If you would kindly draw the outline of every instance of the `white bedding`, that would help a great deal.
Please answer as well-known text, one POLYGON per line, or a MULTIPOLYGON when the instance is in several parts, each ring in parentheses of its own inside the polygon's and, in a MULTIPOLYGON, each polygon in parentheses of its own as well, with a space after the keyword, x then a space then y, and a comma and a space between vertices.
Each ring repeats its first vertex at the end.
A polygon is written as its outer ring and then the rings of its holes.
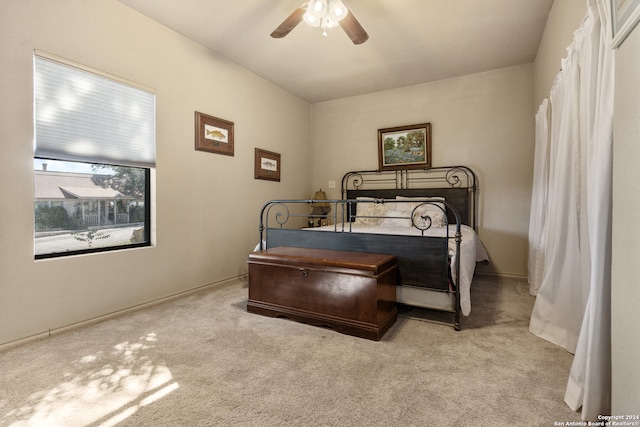
MULTIPOLYGON (((455 272, 452 268, 454 279, 460 286, 461 310, 463 315, 468 316, 471 310, 470 291, 471 284, 475 270, 476 262, 487 261, 489 258, 484 246, 475 232, 471 227, 465 225, 461 225, 461 229, 462 237, 460 247, 460 279, 456 280, 455 272)), ((421 231, 414 227, 388 227, 376 225, 363 225, 354 223, 351 227, 351 232, 361 233, 415 235, 420 237, 421 231)), ((452 258, 452 266, 455 262, 455 226, 449 225, 449 253, 452 258)), ((424 232, 425 236, 446 237, 446 227, 432 227, 424 232)), ((322 231, 341 231, 341 223, 337 227, 333 225, 321 227, 310 228, 307 230, 322 231)), ((345 223, 345 232, 348 232, 349 225, 345 223)))

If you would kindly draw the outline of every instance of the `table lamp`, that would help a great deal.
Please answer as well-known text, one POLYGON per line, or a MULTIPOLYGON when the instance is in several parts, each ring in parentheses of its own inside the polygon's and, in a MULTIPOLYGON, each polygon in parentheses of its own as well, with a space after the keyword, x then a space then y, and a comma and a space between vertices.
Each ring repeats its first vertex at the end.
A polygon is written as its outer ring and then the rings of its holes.
POLYGON ((327 200, 327 196, 325 192, 321 190, 316 191, 312 203, 312 209, 311 214, 312 216, 309 220, 309 226, 320 226, 323 218, 331 211, 331 207, 330 203, 326 202, 320 202, 323 200, 327 200), (317 218, 317 222, 315 221, 317 218))

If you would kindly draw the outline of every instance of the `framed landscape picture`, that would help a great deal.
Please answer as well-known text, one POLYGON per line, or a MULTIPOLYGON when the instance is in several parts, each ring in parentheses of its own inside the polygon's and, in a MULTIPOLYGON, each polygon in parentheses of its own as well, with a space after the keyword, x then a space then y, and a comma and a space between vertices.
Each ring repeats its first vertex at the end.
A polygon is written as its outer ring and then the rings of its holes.
POLYGON ((281 169, 281 155, 273 152, 257 148, 255 148, 254 177, 256 179, 260 179, 276 181, 280 181, 281 169))
POLYGON ((204 114, 196 111, 195 114, 195 148, 196 150, 232 156, 234 156, 234 123, 229 121, 204 114))
POLYGON ((402 126, 390 128, 380 129, 378 131, 379 170, 414 169, 429 167, 431 166, 431 123, 423 123, 414 125, 402 126))

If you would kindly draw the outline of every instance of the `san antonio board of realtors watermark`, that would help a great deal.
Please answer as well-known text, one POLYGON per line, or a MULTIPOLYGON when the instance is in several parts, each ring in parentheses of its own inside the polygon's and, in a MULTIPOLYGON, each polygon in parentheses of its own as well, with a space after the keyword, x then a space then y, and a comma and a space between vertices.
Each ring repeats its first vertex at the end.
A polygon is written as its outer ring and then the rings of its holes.
POLYGON ((617 426, 640 427, 640 415, 599 415, 597 421, 554 421, 553 425, 554 427, 559 426, 565 427, 574 426, 617 426))

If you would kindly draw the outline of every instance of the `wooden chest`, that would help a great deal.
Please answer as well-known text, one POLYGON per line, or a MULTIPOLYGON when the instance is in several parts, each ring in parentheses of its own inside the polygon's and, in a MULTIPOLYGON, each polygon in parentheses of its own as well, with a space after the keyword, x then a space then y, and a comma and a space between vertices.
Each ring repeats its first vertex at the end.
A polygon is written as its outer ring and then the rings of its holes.
POLYGON ((288 247, 279 247, 252 253, 249 256, 249 294, 247 311, 274 317, 283 317, 318 326, 328 326, 339 332, 378 341, 397 319, 396 294, 396 259, 393 255, 288 247))

